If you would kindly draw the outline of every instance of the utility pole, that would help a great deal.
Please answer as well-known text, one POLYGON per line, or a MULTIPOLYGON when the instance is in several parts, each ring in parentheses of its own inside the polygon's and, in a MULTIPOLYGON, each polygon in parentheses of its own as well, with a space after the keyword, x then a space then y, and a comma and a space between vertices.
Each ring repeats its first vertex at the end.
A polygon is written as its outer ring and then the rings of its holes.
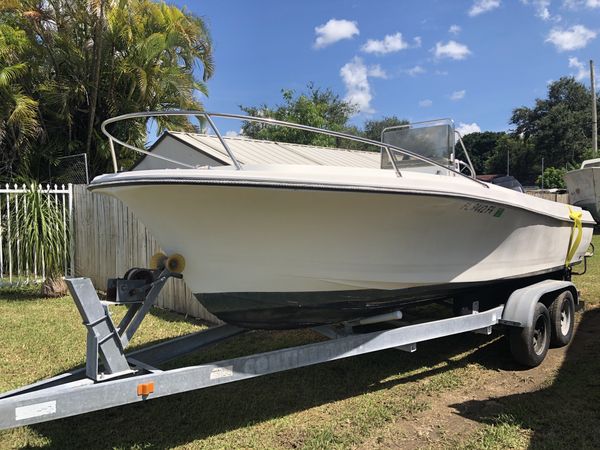
POLYGON ((541 188, 543 191, 544 187, 544 158, 542 156, 542 165, 541 182, 541 188))
POLYGON ((595 77, 593 60, 590 60, 590 76, 592 96, 592 134, 593 156, 596 157, 598 150, 597 137, 597 107, 596 100, 595 77))
POLYGON ((507 168, 506 173, 507 171, 507 176, 511 175, 510 174, 510 151, 511 150, 507 149, 507 168))

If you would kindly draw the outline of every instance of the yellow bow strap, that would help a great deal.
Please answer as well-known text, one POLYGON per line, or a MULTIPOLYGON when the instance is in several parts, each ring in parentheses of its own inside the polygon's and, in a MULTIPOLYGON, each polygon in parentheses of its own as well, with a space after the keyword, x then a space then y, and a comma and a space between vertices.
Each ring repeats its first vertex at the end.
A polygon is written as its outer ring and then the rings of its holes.
POLYGON ((574 221, 570 236, 567 255, 565 263, 565 267, 568 268, 573 257, 580 244, 582 237, 582 211, 574 211, 569 205, 569 218, 574 221), (577 237, 574 239, 575 230, 577 230, 577 237))

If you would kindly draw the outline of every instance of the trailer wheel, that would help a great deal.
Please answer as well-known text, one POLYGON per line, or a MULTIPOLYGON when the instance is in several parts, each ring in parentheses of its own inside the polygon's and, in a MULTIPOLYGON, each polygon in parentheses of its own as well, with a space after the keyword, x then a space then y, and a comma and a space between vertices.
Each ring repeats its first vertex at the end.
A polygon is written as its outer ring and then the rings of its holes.
POLYGON ((516 361, 526 366, 535 367, 539 365, 544 360, 550 344, 551 330, 550 314, 546 306, 541 303, 537 303, 533 316, 532 325, 524 328, 515 328, 511 329, 509 340, 512 354, 516 361))
POLYGON ((568 290, 563 292, 554 300, 549 309, 551 325, 551 345, 554 347, 561 347, 569 344, 572 339, 574 331, 574 301, 572 293, 568 290))

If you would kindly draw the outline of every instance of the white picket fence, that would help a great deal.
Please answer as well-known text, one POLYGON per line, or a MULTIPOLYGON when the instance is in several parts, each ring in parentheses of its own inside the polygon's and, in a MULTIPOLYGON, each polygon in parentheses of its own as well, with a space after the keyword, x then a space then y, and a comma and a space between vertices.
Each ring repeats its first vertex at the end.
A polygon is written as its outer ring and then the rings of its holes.
MULTIPOLYGON (((23 260, 20 251, 21 243, 25 237, 19 235, 18 228, 14 226, 19 214, 27 214, 28 207, 25 195, 27 189, 26 185, 19 186, 15 184, 6 184, 0 188, 0 286, 6 286, 36 283, 45 279, 46 273, 43 258, 36 258, 31 266, 29 261, 23 260)), ((63 256, 64 271, 65 275, 72 275, 74 271, 74 245, 72 233, 68 236, 66 230, 72 230, 73 192, 72 184, 64 185, 47 185, 39 187, 40 191, 49 199, 53 198, 55 204, 60 210, 65 232, 64 240, 71 239, 63 256)))

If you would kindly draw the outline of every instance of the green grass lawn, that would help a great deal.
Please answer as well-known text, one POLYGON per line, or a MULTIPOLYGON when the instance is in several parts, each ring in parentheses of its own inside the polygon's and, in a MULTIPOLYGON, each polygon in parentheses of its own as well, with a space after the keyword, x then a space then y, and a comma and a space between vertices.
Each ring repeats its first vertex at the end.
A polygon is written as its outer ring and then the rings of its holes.
MULTIPOLYGON (((597 426, 600 421, 600 348, 595 327, 600 321, 600 257, 592 259, 587 275, 573 278, 591 307, 580 319, 580 326, 562 364, 547 373, 543 386, 533 391, 513 395, 511 388, 497 394, 496 408, 490 413, 468 394, 479 390, 482 383, 501 379, 509 372, 526 384, 530 372, 522 370, 513 363, 504 338, 500 335, 460 335, 421 344, 416 354, 410 354, 391 350, 277 374, 27 427, 0 432, 0 448, 259 448, 388 448, 390 443, 408 436, 412 425, 435 413, 448 398, 455 402, 455 419, 469 425, 462 434, 440 427, 431 434, 437 437, 416 441, 414 447, 449 448, 600 448, 597 426)), ((85 330, 71 298, 40 299, 34 290, 0 290, 0 391, 8 390, 83 365, 85 353, 85 330)), ((322 339, 310 330, 284 332, 252 332, 172 363, 168 367, 199 363, 311 342, 322 339)), ((131 347, 199 330, 204 326, 199 322, 157 309, 145 320, 131 347)), ((122 308, 113 308, 117 320, 123 313, 122 308)), ((600 236, 594 236, 595 243, 600 249, 600 236)))

